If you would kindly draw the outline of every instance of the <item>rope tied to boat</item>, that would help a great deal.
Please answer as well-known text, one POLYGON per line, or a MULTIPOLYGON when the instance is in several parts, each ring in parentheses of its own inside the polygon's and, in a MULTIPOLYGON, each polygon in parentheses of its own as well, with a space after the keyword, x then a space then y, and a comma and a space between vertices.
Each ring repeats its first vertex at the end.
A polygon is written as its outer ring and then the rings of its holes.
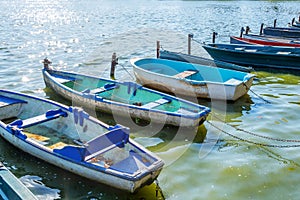
MULTIPOLYGON (((257 142, 237 136, 222 129, 208 120, 206 120, 208 124, 212 125, 211 126, 225 134, 230 136, 238 140, 252 144, 260 146, 270 147, 279 148, 287 148, 300 147, 300 144, 292 144, 284 145, 270 144, 257 142)), ((282 142, 291 143, 300 143, 300 140, 294 139, 289 139, 275 138, 267 136, 257 134, 240 128, 234 126, 229 124, 217 117, 218 116, 213 115, 216 119, 230 127, 233 128, 237 131, 243 132, 247 134, 269 140, 282 142)))
POLYGON ((267 103, 271 104, 271 102, 267 100, 260 95, 256 93, 249 87, 243 82, 243 84, 246 88, 248 90, 251 92, 260 99, 267 103))
POLYGON ((133 76, 122 64, 118 63, 117 65, 122 67, 130 76, 132 79, 132 80, 136 80, 135 79, 133 76))
POLYGON ((160 199, 158 195, 160 194, 162 198, 163 199, 165 199, 165 198, 161 189, 159 185, 159 183, 157 179, 154 180, 154 181, 156 185, 156 198, 157 200, 161 199, 161 197, 160 199))

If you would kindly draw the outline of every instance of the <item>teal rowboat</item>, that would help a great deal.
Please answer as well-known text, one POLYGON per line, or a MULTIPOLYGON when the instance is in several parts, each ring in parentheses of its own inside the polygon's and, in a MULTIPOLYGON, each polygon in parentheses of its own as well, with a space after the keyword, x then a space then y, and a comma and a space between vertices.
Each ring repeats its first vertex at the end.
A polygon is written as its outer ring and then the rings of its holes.
POLYGON ((44 80, 47 86, 66 99, 81 105, 81 106, 110 113, 114 115, 119 115, 130 118, 130 117, 158 123, 174 125, 175 126, 196 126, 203 123, 210 112, 209 108, 164 93, 149 89, 133 82, 124 82, 107 79, 81 74, 54 70, 45 67, 44 66, 43 73, 44 80))

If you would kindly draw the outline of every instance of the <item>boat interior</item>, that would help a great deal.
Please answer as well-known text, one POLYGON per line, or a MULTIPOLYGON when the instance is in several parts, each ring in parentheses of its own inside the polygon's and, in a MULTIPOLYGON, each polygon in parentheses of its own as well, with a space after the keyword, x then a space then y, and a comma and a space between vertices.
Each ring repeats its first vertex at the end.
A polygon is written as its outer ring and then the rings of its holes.
MULTIPOLYGON (((73 77, 69 77, 65 76, 65 78, 59 77, 58 81, 65 86, 74 90, 82 93, 83 96, 90 98, 95 98, 101 101, 101 99, 109 100, 141 107, 147 109, 153 109, 172 112, 175 112, 182 109, 189 110, 195 110, 195 108, 189 104, 184 102, 179 101, 175 98, 167 97, 159 93, 151 92, 140 85, 132 82, 123 82, 117 83, 95 78, 90 78, 82 79, 73 77)), ((51 76, 56 77, 56 76, 53 75, 51 76)))
POLYGON ((168 60, 160 59, 154 60, 156 59, 144 59, 142 60, 138 60, 135 64, 139 67, 143 69, 148 70, 152 72, 168 76, 174 77, 180 79, 184 79, 188 80, 195 81, 195 83, 200 82, 210 82, 225 83, 231 79, 239 80, 240 82, 243 81, 247 74, 248 73, 219 68, 202 65, 189 63, 172 61, 168 60))

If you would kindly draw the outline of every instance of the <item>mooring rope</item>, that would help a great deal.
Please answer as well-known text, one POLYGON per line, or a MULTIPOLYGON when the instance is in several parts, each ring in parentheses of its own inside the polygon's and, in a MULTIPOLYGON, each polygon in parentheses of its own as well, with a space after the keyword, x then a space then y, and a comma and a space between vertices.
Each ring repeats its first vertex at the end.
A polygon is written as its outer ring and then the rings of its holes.
POLYGON ((194 40, 195 42, 200 44, 201 45, 205 44, 205 42, 202 42, 197 40, 193 38, 192 37, 193 42, 194 40))
POLYGON ((271 102, 265 99, 261 96, 256 93, 249 87, 243 82, 243 85, 251 92, 256 96, 267 103, 271 104, 271 102))
POLYGON ((228 132, 222 129, 215 125, 211 122, 207 120, 207 123, 214 127, 215 128, 223 133, 224 133, 238 140, 252 144, 260 146, 270 147, 281 148, 285 148, 300 147, 300 144, 288 145, 277 145, 273 144, 261 143, 253 141, 239 137, 228 132))
POLYGON ((300 140, 294 139, 288 139, 276 138, 260 135, 243 129, 235 127, 235 126, 230 125, 230 124, 225 122, 221 119, 218 117, 214 115, 213 116, 213 117, 220 121, 228 126, 229 126, 235 129, 235 130, 243 132, 253 136, 259 137, 270 140, 285 142, 287 142, 300 143, 300 140))
POLYGON ((132 75, 123 65, 118 63, 117 65, 121 66, 130 76, 132 79, 132 80, 136 80, 135 79, 132 75))
POLYGON ((156 199, 159 200, 160 198, 158 196, 158 192, 159 192, 162 198, 162 199, 166 199, 165 198, 161 189, 159 185, 159 183, 157 179, 155 179, 156 187, 156 199))

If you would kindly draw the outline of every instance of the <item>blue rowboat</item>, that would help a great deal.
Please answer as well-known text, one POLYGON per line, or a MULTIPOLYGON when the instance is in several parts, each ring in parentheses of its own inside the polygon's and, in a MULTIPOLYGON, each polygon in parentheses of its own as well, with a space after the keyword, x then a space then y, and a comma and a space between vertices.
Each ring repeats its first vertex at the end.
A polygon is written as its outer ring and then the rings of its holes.
POLYGON ((0 90, 0 135, 11 144, 24 151, 38 158, 76 174, 95 181, 123 190, 130 192, 134 192, 146 184, 152 183, 158 176, 163 167, 164 163, 160 158, 134 141, 129 136, 129 129, 120 125, 110 126, 102 122, 91 116, 80 108, 74 107, 69 107, 49 100, 7 90, 0 90))
POLYGON ((300 29, 296 27, 285 27, 287 28, 281 27, 265 27, 263 30, 263 34, 266 35, 276 36, 283 37, 296 38, 300 38, 300 29))
POLYGON ((0 199, 5 200, 11 200, 9 199, 18 200, 26 200, 24 199, 33 200, 37 200, 38 198, 12 173, 1 163, 0 164, 0 199))
POLYGON ((107 79, 81 74, 54 70, 44 67, 43 71, 43 75, 46 85, 64 98, 88 108, 99 110, 117 115, 125 116, 129 118, 131 117, 153 122, 178 126, 188 126, 186 127, 196 126, 203 123, 210 112, 209 108, 163 93, 149 89, 133 82, 124 82, 107 79))
POLYGON ((253 66, 255 68, 266 68, 289 69, 295 69, 300 70, 300 48, 288 47, 269 46, 253 45, 231 44, 207 44, 202 46, 214 59, 237 64, 249 66, 253 66))
POLYGON ((251 87, 254 76, 253 74, 238 71, 196 64, 165 59, 145 58, 141 58, 139 59, 131 59, 131 63, 133 67, 134 73, 137 79, 141 84, 146 85, 155 89, 165 91, 172 91, 173 93, 188 96, 203 98, 218 99, 234 101, 246 94, 250 87, 251 87))
POLYGON ((226 69, 231 69, 246 72, 251 72, 252 70, 252 68, 250 67, 246 67, 220 61, 210 59, 202 57, 186 54, 181 53, 177 52, 173 52, 165 50, 161 50, 159 53, 159 58, 163 59, 167 59, 171 60, 180 61, 186 62, 193 63, 215 67, 218 67, 226 69))

